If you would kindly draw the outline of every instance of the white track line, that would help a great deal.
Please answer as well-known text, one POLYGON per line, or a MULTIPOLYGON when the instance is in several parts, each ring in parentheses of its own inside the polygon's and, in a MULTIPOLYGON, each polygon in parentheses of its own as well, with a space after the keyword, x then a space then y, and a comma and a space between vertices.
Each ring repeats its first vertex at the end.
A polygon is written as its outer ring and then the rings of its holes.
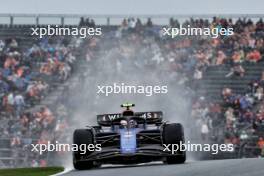
POLYGON ((52 176, 59 176, 67 173, 73 170, 71 169, 65 169, 64 171, 53 175, 49 175, 52 176))

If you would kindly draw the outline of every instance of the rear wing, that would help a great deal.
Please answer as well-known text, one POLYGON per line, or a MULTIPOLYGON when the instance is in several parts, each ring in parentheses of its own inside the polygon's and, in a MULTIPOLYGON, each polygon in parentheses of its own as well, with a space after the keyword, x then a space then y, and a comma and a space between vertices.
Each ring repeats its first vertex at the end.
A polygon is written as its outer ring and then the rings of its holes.
MULTIPOLYGON (((161 122, 163 118, 163 113, 160 111, 154 111, 152 112, 135 112, 134 116, 139 117, 144 119, 147 124, 153 124, 161 122)), ((122 118, 122 114, 121 113, 118 113, 114 114, 107 114, 97 115, 97 121, 98 125, 103 126, 110 126, 112 125, 112 121, 118 119, 118 118, 122 118)))

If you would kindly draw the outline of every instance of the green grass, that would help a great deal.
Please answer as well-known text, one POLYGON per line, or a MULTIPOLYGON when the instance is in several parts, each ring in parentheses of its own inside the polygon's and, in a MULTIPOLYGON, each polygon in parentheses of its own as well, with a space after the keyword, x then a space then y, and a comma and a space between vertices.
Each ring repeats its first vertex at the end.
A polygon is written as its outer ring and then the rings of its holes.
POLYGON ((64 170, 62 167, 44 167, 42 168, 25 168, 7 169, 0 169, 0 176, 47 176, 61 172, 64 170))

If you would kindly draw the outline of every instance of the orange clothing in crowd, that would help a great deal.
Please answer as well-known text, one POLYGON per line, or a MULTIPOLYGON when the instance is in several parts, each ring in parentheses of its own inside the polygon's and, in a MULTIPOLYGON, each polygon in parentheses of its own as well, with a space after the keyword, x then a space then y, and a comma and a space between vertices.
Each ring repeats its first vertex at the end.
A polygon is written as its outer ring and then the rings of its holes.
POLYGON ((38 144, 46 144, 47 145, 49 141, 45 139, 39 139, 38 142, 38 144))
POLYGON ((4 65, 4 68, 11 68, 9 67, 13 66, 17 64, 17 61, 13 58, 10 57, 6 58, 4 65))
POLYGON ((17 69, 17 75, 20 77, 22 77, 24 71, 22 67, 21 67, 17 69))
POLYGON ((220 44, 220 40, 216 38, 214 38, 214 40, 213 38, 211 43, 213 47, 216 47, 220 44))
POLYGON ((259 51, 257 50, 255 50, 253 51, 249 53, 248 52, 247 58, 251 61, 257 62, 261 59, 261 55, 259 51))
POLYGON ((258 142, 258 146, 260 149, 264 148, 264 139, 262 138, 260 138, 258 142))

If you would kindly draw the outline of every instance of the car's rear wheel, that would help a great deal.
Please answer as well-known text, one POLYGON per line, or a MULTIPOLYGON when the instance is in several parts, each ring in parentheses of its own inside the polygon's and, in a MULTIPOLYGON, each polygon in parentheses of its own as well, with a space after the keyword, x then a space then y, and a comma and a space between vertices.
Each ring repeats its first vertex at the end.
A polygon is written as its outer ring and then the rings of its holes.
MULTIPOLYGON (((163 132, 163 143, 166 144, 180 144, 180 142, 184 143, 185 139, 184 138, 184 130, 182 125, 178 123, 174 123, 170 124, 166 124, 164 127, 163 132)), ((186 152, 184 151, 178 151, 177 154, 172 154, 166 158, 166 163, 171 164, 180 164, 185 162, 186 158, 186 152)), ((172 150, 172 147, 170 147, 170 150, 172 150)))
MULTIPOLYGON (((88 129, 78 129, 74 131, 73 138, 73 143, 78 145, 79 146, 83 144, 84 145, 94 144, 93 134, 92 130, 88 129)), ((86 156, 87 156, 90 154, 87 150, 85 154, 81 154, 81 152, 80 151, 76 151, 74 152, 73 153, 73 165, 75 169, 79 170, 90 169, 94 167, 95 167, 94 162, 92 161, 80 161, 81 157, 86 156)), ((78 147, 79 149, 81 148, 79 147, 78 147)))

